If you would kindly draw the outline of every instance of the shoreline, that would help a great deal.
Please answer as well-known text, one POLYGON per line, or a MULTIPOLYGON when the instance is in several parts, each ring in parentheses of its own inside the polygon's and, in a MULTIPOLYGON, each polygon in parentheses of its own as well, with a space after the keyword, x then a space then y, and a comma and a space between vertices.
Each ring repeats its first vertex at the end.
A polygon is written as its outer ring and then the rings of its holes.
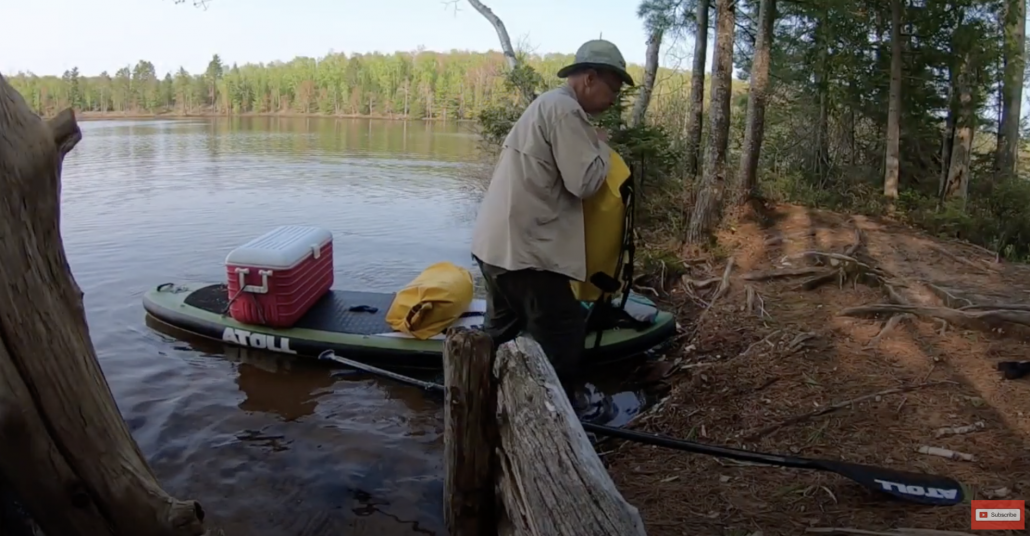
MULTIPOLYGON (((401 115, 328 114, 295 112, 251 112, 227 114, 212 112, 192 112, 188 113, 170 112, 111 112, 85 111, 75 110, 76 120, 130 120, 153 119, 181 119, 204 118, 241 118, 264 117, 289 118, 361 119, 367 119, 397 121, 447 122, 464 123, 475 121, 468 119, 423 118, 417 119, 401 115)), ((43 115, 44 118, 54 117, 51 115, 43 115)))

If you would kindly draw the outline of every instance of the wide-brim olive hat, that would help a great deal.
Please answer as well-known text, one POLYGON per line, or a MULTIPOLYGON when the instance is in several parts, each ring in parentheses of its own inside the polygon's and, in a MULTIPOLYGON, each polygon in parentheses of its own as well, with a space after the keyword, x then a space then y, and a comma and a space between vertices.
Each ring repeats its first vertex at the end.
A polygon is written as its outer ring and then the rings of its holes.
POLYGON ((573 63, 560 69, 556 75, 560 78, 565 78, 579 69, 586 68, 606 69, 617 73, 624 83, 630 86, 635 86, 634 81, 626 70, 626 62, 617 46, 606 40, 598 39, 585 42, 578 50, 573 63))

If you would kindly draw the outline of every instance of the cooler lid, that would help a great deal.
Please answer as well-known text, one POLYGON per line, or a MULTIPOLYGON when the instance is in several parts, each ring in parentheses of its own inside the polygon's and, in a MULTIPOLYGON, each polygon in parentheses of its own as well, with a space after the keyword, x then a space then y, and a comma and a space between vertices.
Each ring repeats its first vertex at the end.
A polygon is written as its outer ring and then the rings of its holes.
POLYGON ((323 228, 312 226, 286 225, 277 228, 235 249, 228 254, 225 261, 226 265, 256 267, 274 269, 288 269, 295 266, 312 254, 317 252, 333 239, 331 232, 323 228))

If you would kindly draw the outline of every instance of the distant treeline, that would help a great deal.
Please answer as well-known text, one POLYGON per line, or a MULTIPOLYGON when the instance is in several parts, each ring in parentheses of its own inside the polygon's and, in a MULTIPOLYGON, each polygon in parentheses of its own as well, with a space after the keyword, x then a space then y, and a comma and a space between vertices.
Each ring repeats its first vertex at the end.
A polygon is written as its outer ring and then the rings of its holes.
MULTIPOLYGON (((215 54, 204 73, 190 73, 183 69, 159 77, 150 61, 141 60, 134 66, 122 66, 111 75, 106 71, 97 76, 82 76, 75 67, 60 77, 18 73, 8 79, 38 113, 49 116, 70 105, 80 111, 99 113, 204 115, 259 114, 304 114, 373 116, 455 120, 474 119, 480 111, 514 97, 503 76, 505 64, 501 53, 416 51, 390 54, 331 54, 321 58, 298 57, 290 61, 228 66, 215 54)), ((554 74, 573 59, 572 55, 529 56, 529 62, 551 86, 560 83, 554 74)), ((664 86, 682 88, 687 76, 664 70, 658 75, 658 94, 664 86)), ((638 81, 642 78, 643 66, 631 65, 629 70, 638 81)))

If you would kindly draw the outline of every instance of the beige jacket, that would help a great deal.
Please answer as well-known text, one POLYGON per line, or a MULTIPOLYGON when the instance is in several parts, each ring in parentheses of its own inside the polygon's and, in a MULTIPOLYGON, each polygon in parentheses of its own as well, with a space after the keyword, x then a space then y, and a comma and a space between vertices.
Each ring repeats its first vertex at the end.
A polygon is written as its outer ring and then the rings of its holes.
POLYGON ((472 240, 472 254, 485 263, 509 270, 536 269, 556 272, 580 281, 586 281, 585 242, 583 200, 593 195, 604 183, 610 167, 610 148, 600 140, 570 88, 565 85, 542 94, 529 105, 506 138, 486 194, 480 206, 472 240))

